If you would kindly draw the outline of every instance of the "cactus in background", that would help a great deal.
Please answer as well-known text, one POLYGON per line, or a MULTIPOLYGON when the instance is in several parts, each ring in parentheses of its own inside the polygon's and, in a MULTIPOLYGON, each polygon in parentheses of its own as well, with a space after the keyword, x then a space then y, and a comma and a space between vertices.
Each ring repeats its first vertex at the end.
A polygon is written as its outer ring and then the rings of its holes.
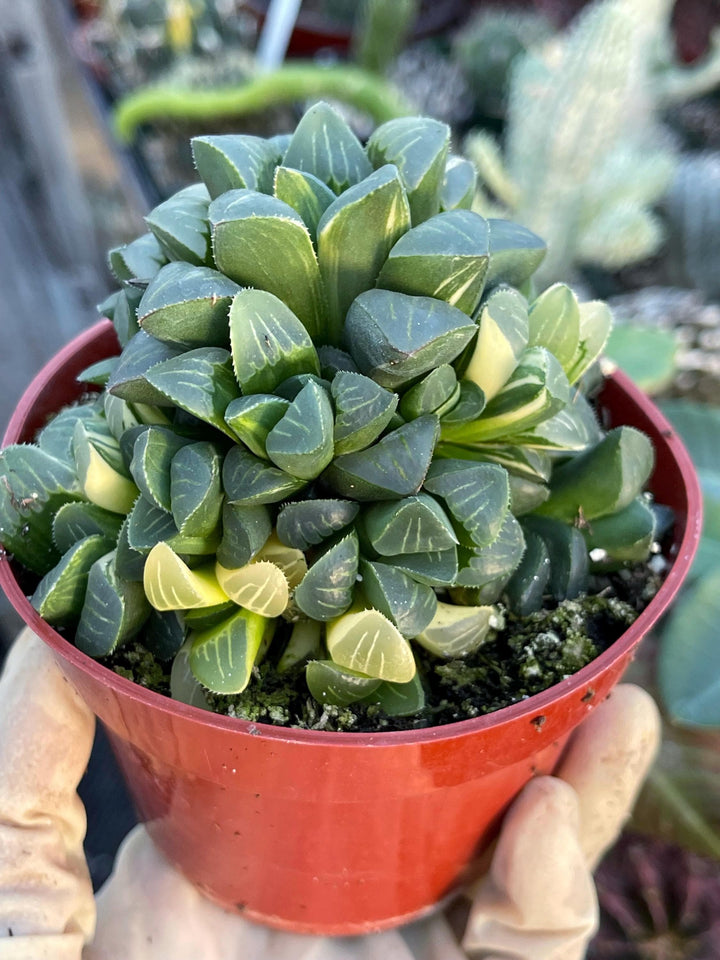
POLYGON ((420 10, 420 0, 363 0, 353 32, 353 44, 356 63, 363 68, 381 74, 385 74, 400 52, 411 35, 420 10))
POLYGON ((494 196, 494 204, 480 191, 475 208, 482 212, 505 212, 546 238, 549 253, 538 275, 543 284, 570 275, 577 264, 592 263, 612 270, 649 256, 659 248, 664 234, 651 208, 663 196, 675 169, 674 157, 657 130, 656 115, 672 89, 677 96, 684 71, 658 68, 666 52, 671 0, 601 0, 585 10, 567 31, 517 60, 512 73, 504 157, 493 137, 481 131, 468 137, 467 150, 476 163, 484 188, 494 196))
POLYGON ((707 152, 683 157, 668 193, 664 207, 668 224, 668 241, 671 254, 670 263, 680 266, 680 275, 674 278, 677 282, 688 283, 701 290, 710 298, 716 300, 720 298, 720 275, 718 271, 718 251, 720 247, 720 153, 707 152))
POLYGON ((321 103, 308 110, 291 136, 265 140, 245 135, 195 137, 192 153, 202 182, 182 190, 147 215, 148 233, 109 255, 121 289, 104 304, 123 346, 121 356, 96 363, 82 378, 106 387, 92 402, 61 411, 32 445, 10 446, 0 456, 0 534, 5 548, 41 577, 31 601, 43 617, 65 628, 85 653, 103 657, 136 636, 157 658, 175 661, 170 685, 177 698, 201 703, 204 689, 228 695, 245 690, 262 658, 299 675, 298 683, 322 704, 375 703, 388 714, 416 714, 425 696, 414 653, 420 648, 439 658, 461 658, 482 646, 503 624, 500 598, 521 616, 585 591, 592 561, 612 566, 644 560, 655 536, 654 512, 641 492, 654 463, 650 440, 629 426, 603 432, 577 384, 604 348, 612 322, 605 304, 579 302, 569 287, 558 283, 530 302, 522 293, 546 252, 541 239, 524 227, 471 212, 474 181, 471 164, 449 154, 450 130, 433 119, 403 118, 378 127, 365 148, 335 112, 321 103))
POLYGON ((518 56, 527 52, 550 37, 553 32, 552 22, 539 12, 528 10, 508 10, 490 7, 481 7, 462 27, 453 40, 452 49, 453 59, 459 64, 472 92, 477 110, 487 117, 504 117, 507 107, 508 85, 511 66, 518 56))

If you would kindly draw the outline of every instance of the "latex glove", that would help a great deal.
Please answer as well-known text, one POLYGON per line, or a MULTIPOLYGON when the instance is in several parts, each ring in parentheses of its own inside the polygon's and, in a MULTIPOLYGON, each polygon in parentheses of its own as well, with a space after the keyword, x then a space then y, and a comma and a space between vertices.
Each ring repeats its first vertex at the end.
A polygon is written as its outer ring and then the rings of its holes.
POLYGON ((135 828, 121 847, 113 874, 97 898, 97 929, 92 939, 94 905, 81 850, 84 816, 74 791, 91 749, 93 718, 60 674, 42 643, 26 630, 11 653, 0 691, 0 960, 296 960, 530 960, 580 960, 596 927, 598 908, 590 870, 623 824, 657 747, 660 732, 657 711, 649 696, 634 686, 619 686, 608 701, 597 708, 574 736, 557 777, 542 777, 530 782, 508 812, 487 876, 475 886, 462 948, 442 913, 400 930, 354 938, 320 938, 277 932, 251 923, 208 902, 156 852, 143 827, 135 828))

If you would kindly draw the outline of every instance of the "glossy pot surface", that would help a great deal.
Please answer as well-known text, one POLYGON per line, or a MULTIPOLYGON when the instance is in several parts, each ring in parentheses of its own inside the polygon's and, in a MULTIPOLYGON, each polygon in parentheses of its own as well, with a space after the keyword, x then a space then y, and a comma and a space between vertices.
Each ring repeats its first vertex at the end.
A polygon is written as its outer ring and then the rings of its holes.
MULTIPOLYGON (((628 631, 608 650, 575 675, 540 694, 484 717, 419 731, 366 734, 295 730, 222 717, 181 704, 129 682, 81 653, 43 621, 31 607, 6 557, 0 563, 0 584, 24 619, 50 645, 63 669, 108 730, 138 810, 160 850, 195 884, 215 901, 254 920, 301 933, 352 934, 384 929, 425 913, 473 876, 508 804, 532 775, 552 771, 570 732, 602 701, 623 673, 637 643, 670 604, 690 566, 700 531, 701 499, 693 467, 676 433, 654 405, 619 372, 607 381, 602 402, 610 423, 631 423, 651 435, 658 459, 651 486, 658 500, 674 508, 676 521, 669 553, 672 566, 659 593, 628 631)), ((118 350, 111 323, 103 321, 70 343, 38 375, 21 400, 3 443, 30 439, 48 416, 81 393, 73 378, 86 366, 118 350)))

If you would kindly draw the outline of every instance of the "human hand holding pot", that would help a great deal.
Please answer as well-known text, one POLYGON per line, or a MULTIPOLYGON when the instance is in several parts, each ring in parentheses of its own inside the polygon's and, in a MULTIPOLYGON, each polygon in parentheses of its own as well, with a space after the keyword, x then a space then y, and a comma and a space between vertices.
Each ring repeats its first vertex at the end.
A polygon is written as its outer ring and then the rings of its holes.
POLYGON ((292 960, 453 960, 504 957, 532 960, 579 960, 596 926, 597 906, 591 871, 622 825, 652 759, 659 737, 658 711, 646 693, 632 686, 620 686, 575 734, 556 777, 537 777, 523 790, 506 817, 487 875, 474 887, 462 947, 442 913, 400 930, 353 938, 319 938, 275 931, 243 920, 206 900, 157 853, 143 827, 137 827, 123 844, 113 874, 95 902, 81 847, 86 817, 75 790, 89 757, 94 725, 92 715, 57 668, 48 650, 27 630, 11 652, 0 685, 0 955, 0 960, 168 960, 292 960))

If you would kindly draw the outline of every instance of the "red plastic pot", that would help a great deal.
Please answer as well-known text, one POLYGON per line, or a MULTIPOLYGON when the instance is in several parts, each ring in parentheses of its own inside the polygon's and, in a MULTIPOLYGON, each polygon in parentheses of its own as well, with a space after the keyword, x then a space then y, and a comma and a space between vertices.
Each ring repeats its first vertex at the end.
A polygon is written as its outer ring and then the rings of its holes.
MULTIPOLYGON (((619 372, 607 382, 602 402, 612 422, 634 424, 652 437, 658 455, 652 486, 658 500, 674 508, 676 520, 669 556, 673 564, 659 593, 630 629, 608 650, 571 678, 525 701, 480 718, 420 731, 361 734, 295 730, 237 720, 197 710, 136 686, 84 655, 41 620, 28 602, 7 558, 0 561, 0 583, 23 618, 51 646, 61 667, 106 727, 140 814, 158 847, 193 883, 215 901, 254 920, 288 930, 328 934, 356 934, 390 927, 425 913, 473 876, 508 804, 533 774, 552 772, 570 732, 608 695, 632 656, 636 644, 668 607, 688 570, 700 534, 701 498, 691 462, 676 433, 651 402, 619 372)), ((94 361, 118 351, 112 325, 105 320, 74 340, 41 371, 22 398, 3 441, 30 440, 49 415, 79 395, 74 376, 94 361)))

